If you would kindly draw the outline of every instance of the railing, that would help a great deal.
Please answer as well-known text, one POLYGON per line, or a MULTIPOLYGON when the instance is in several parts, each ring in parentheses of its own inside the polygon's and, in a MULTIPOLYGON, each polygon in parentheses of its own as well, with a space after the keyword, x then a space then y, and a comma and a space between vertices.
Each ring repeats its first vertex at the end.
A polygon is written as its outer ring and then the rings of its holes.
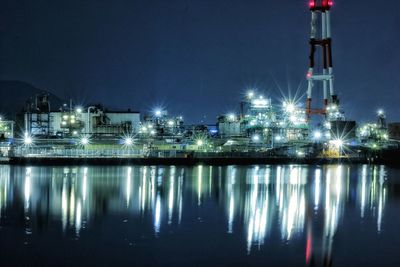
POLYGON ((76 148, 66 149, 48 148, 26 147, 17 147, 12 150, 11 155, 15 157, 41 157, 46 158, 50 157, 57 158, 68 158, 87 157, 93 158, 114 157, 118 157, 122 158, 127 157, 143 157, 144 153, 143 150, 129 149, 90 149, 76 148))

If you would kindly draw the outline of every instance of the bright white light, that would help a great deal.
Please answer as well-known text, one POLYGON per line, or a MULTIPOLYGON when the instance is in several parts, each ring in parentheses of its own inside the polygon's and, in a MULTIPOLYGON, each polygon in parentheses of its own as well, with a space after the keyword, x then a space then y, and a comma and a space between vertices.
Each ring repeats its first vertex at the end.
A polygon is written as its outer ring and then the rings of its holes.
POLYGON ((89 143, 89 138, 87 137, 82 137, 80 141, 81 144, 84 145, 88 145, 89 143))
POLYGON ((133 139, 129 137, 127 137, 126 139, 125 137, 124 144, 128 146, 129 146, 133 144, 133 139))
POLYGON ((343 146, 343 140, 339 139, 333 139, 335 140, 331 140, 330 143, 334 145, 335 147, 339 148, 343 146))
POLYGON ((169 120, 168 123, 169 126, 173 126, 174 125, 174 121, 173 120, 169 120))
POLYGON ((321 131, 317 131, 319 130, 315 131, 313 135, 315 137, 313 138, 317 140, 321 139, 322 135, 321 131))
POLYGON ((235 114, 228 114, 228 118, 230 121, 234 121, 236 117, 235 114))
POLYGON ((34 142, 33 141, 32 137, 26 134, 25 135, 24 140, 24 144, 26 145, 30 145, 34 142))
POLYGON ((282 139, 283 138, 279 135, 278 134, 275 138, 276 141, 281 141, 282 139))
POLYGON ((268 100, 266 99, 259 98, 261 99, 254 99, 252 102, 252 106, 254 106, 256 108, 266 108, 268 105, 268 100))
POLYGON ((296 123, 297 121, 297 117, 295 115, 291 115, 293 116, 290 116, 290 120, 292 123, 296 123))
POLYGON ((325 135, 326 138, 329 139, 331 138, 331 133, 330 132, 326 132, 325 135))
POLYGON ((197 140, 196 144, 199 146, 202 146, 204 143, 204 141, 202 140, 197 140))
POLYGON ((249 91, 247 95, 249 99, 252 99, 254 96, 254 92, 253 91, 249 91))
POLYGON ((384 115, 384 110, 380 109, 379 108, 378 113, 379 116, 384 115))
POLYGON ((331 129, 331 123, 330 122, 326 122, 325 125, 326 130, 327 129, 331 129))
POLYGON ((154 112, 156 117, 160 117, 162 115, 162 111, 160 109, 156 109, 158 110, 154 110, 156 111, 154 112))
POLYGON ((287 103, 285 101, 283 105, 286 111, 286 112, 291 113, 293 113, 294 112, 296 107, 295 106, 293 103, 287 103))
POLYGON ((256 134, 257 135, 253 135, 252 137, 252 141, 256 142, 260 141, 260 136, 256 134))
POLYGON ((73 131, 73 135, 77 135, 79 133, 77 131, 73 131))
POLYGON ((156 133, 156 131, 155 130, 151 130, 150 134, 153 135, 157 134, 156 133))
POLYGON ((81 111, 83 111, 81 107, 77 107, 76 110, 76 112, 79 114, 83 112, 81 111))

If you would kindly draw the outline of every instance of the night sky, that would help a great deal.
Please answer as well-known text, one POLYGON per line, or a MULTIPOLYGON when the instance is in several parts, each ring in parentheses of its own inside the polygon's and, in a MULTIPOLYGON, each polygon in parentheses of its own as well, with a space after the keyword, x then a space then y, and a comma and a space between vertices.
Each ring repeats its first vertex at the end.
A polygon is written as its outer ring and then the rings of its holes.
MULTIPOLYGON (((257 87, 260 92, 277 100, 281 97, 279 86, 286 95, 290 87, 293 93, 300 84, 301 94, 307 90, 305 76, 307 69, 309 48, 310 16, 306 0, 70 0, 65 1, 45 0, 0 0, 0 79, 25 81, 39 88, 48 90, 63 98, 73 98, 82 104, 101 102, 107 106, 117 108, 130 108, 145 113, 160 105, 172 114, 183 115, 187 122, 215 122, 216 115, 238 110, 238 103, 248 87, 257 87)), ((336 0, 332 13, 333 47, 335 75, 335 86, 348 118, 360 120, 374 120, 377 108, 385 108, 391 121, 400 120, 399 90, 400 86, 400 0, 377 1, 373 0, 336 0)), ((322 98, 322 92, 316 93, 314 98, 322 98)))

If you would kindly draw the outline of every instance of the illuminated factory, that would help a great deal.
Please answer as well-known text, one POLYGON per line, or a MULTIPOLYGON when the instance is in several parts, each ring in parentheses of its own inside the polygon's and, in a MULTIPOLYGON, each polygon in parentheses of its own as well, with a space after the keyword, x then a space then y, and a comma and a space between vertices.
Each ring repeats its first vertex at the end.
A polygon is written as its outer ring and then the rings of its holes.
POLYGON ((13 122, 0 120, 1 151, 3 156, 12 155, 39 157, 43 155, 50 157, 128 157, 132 158, 155 157, 161 158, 224 157, 236 157, 327 158, 352 158, 373 159, 378 152, 389 149, 399 151, 400 123, 387 124, 385 112, 379 109, 376 122, 357 125, 355 121, 346 119, 334 89, 331 19, 330 11, 333 4, 332 0, 309 0, 309 8, 311 12, 311 24, 309 66, 305 76, 308 82, 306 104, 300 99, 284 99, 276 102, 256 90, 249 90, 240 105, 240 112, 218 116, 215 125, 185 125, 182 115, 172 116, 164 109, 156 109, 150 114, 142 115, 131 110, 121 111, 109 111, 100 104, 84 107, 75 105, 71 102, 55 109, 50 104, 48 95, 38 95, 28 102, 23 112, 17 116, 15 127, 13 122), (313 98, 316 90, 322 90, 323 98, 319 105, 313 98), (316 63, 316 57, 322 61, 316 63))

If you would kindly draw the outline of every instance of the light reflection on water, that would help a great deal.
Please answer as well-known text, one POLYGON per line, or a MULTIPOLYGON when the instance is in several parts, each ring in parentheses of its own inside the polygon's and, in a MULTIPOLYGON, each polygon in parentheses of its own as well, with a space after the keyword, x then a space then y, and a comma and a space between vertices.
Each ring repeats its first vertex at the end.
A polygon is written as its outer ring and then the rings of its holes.
POLYGON ((388 198, 387 179, 386 166, 353 165, 334 165, 315 167, 296 165, 283 165, 281 166, 251 166, 247 167, 231 166, 226 167, 210 166, 183 167, 171 166, 166 167, 144 166, 114 167, 20 167, 0 166, 0 224, 4 226, 8 213, 17 212, 18 208, 23 210, 23 228, 27 236, 33 235, 38 228, 39 215, 50 218, 48 223, 60 228, 64 233, 72 231, 78 240, 85 231, 96 227, 94 219, 101 220, 112 214, 120 214, 143 219, 141 224, 149 224, 149 219, 156 239, 171 227, 189 222, 202 222, 208 215, 224 222, 225 235, 238 235, 244 237, 241 243, 245 256, 261 249, 269 239, 275 239, 278 233, 282 244, 288 244, 298 239, 305 238, 304 253, 305 263, 313 265, 317 262, 328 266, 332 261, 332 250, 335 240, 335 234, 346 219, 345 214, 348 203, 354 200, 359 216, 359 223, 367 217, 374 222, 376 233, 379 234, 384 228, 386 203, 388 198), (195 211, 202 208, 206 209, 199 217, 195 211), (209 207, 218 207, 218 212, 209 207), (24 207, 15 204, 22 202, 24 207))

